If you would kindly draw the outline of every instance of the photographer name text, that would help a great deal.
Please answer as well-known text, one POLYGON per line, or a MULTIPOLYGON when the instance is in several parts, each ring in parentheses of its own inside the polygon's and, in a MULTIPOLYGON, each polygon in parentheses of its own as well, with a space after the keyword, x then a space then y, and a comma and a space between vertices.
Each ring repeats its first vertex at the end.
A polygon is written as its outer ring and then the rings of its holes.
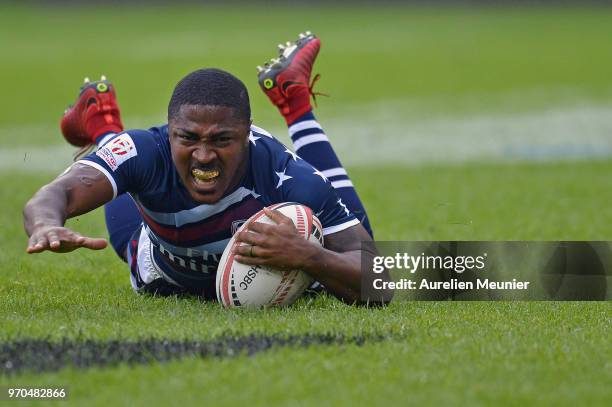
POLYGON ((487 253, 477 256, 446 256, 421 254, 416 256, 405 253, 396 253, 396 256, 377 256, 373 257, 372 273, 381 274, 385 271, 400 270, 413 274, 423 271, 448 271, 456 273, 458 278, 452 278, 445 281, 435 280, 422 277, 419 281, 407 278, 401 278, 396 281, 389 281, 382 278, 375 278, 372 283, 374 289, 379 290, 496 290, 528 290, 531 281, 521 281, 514 279, 503 281, 499 281, 489 278, 477 278, 473 281, 463 281, 459 278, 465 271, 486 272, 486 265, 487 253))

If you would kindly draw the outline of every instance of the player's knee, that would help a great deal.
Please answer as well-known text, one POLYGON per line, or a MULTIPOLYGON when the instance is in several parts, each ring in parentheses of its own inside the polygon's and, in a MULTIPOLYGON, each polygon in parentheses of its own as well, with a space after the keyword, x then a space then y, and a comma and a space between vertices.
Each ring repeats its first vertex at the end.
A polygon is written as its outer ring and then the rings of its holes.
POLYGON ((127 263, 127 249, 129 238, 124 238, 123 236, 119 236, 121 237, 110 235, 109 239, 112 247, 119 258, 120 258, 127 263))

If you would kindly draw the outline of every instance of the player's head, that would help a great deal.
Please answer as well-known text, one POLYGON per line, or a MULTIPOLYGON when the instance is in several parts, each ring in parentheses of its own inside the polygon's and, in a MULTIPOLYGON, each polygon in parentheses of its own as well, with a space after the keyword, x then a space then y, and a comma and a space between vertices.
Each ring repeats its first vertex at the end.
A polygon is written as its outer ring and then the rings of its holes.
POLYGON ((248 138, 250 131, 250 105, 247 89, 241 81, 227 72, 217 69, 200 69, 189 74, 176 85, 168 107, 168 129, 173 161, 184 185, 195 200, 202 203, 215 203, 240 182, 245 172, 248 161, 248 138))

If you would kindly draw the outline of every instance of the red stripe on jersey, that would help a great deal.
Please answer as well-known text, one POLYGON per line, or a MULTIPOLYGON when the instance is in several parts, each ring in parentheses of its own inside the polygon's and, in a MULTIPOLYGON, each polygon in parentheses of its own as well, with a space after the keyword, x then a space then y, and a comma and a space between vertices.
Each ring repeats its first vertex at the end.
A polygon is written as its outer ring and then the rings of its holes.
POLYGON ((263 208, 262 204, 253 198, 241 202, 239 205, 225 211, 212 219, 205 219, 197 223, 188 225, 181 227, 174 227, 158 223, 148 215, 141 208, 140 211, 146 223, 156 235, 170 243, 174 243, 178 244, 186 242, 190 242, 202 239, 208 236, 214 236, 226 232, 231 236, 231 226, 234 221, 242 219, 246 220, 263 208))

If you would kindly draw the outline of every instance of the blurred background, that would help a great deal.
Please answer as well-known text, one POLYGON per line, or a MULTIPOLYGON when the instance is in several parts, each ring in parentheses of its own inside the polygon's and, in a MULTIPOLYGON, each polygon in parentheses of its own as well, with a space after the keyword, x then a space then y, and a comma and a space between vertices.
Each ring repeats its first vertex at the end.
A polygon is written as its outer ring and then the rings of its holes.
MULTIPOLYGON (((200 67, 221 67, 239 76, 250 88, 255 122, 285 138, 283 123, 257 86, 255 66, 275 55, 277 43, 295 39, 298 32, 309 29, 322 38, 323 47, 314 71, 323 75, 316 89, 331 96, 319 98, 318 115, 347 165, 462 161, 476 159, 545 159, 602 157, 612 155, 612 115, 608 105, 612 97, 612 10, 577 1, 543 7, 541 2, 495 2, 494 6, 462 2, 443 2, 439 5, 342 1, 331 7, 324 2, 249 2, 245 4, 180 2, 122 2, 101 7, 92 1, 66 1, 4 6, 0 9, 0 40, 3 92, 0 113, 0 138, 3 147, 0 168, 11 168, 23 161, 23 154, 14 154, 18 147, 53 146, 59 163, 41 162, 46 170, 58 171, 66 165, 58 159, 67 151, 56 125, 65 106, 74 100, 83 77, 96 78, 105 73, 115 83, 127 127, 151 126, 165 121, 167 101, 175 84, 185 74, 200 67)), ((40 169, 36 159, 26 160, 21 169, 40 169)), ((40 152, 30 149, 33 159, 40 152)))

